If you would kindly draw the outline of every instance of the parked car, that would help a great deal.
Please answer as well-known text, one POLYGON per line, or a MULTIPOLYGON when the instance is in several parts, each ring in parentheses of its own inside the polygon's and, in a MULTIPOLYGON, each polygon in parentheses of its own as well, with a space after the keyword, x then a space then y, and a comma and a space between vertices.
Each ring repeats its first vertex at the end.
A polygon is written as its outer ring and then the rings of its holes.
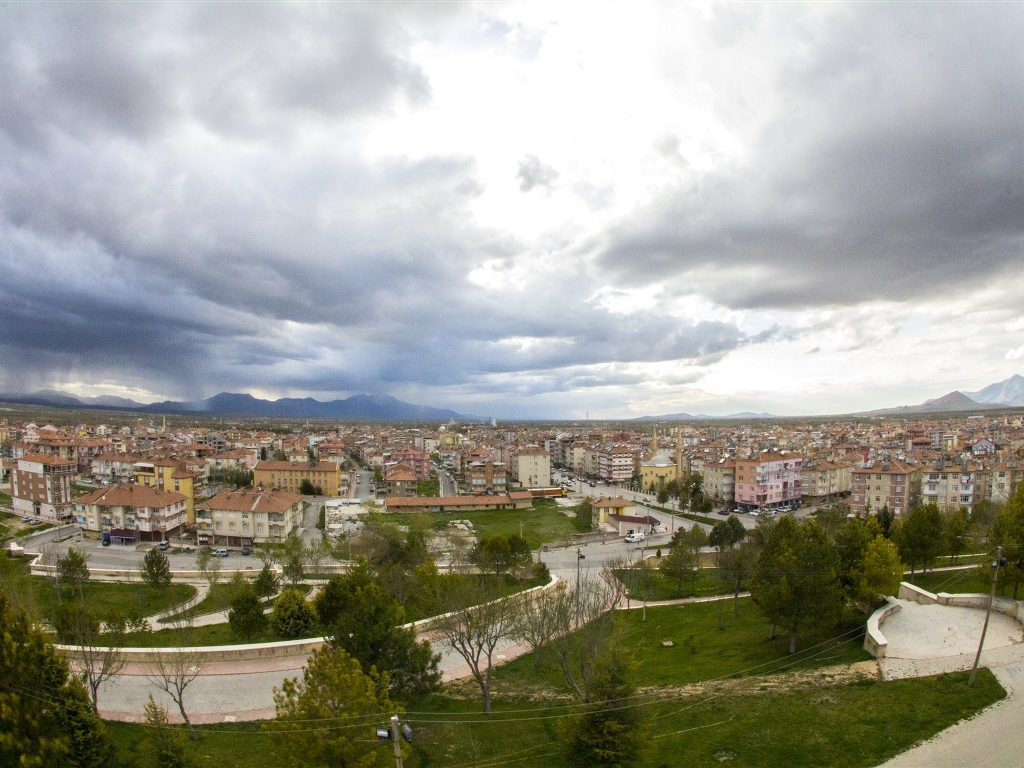
POLYGON ((241 549, 241 555, 245 556, 249 556, 251 551, 249 547, 244 545, 241 549))
POLYGON ((22 517, 21 520, 22 523, 30 523, 32 522, 31 518, 27 517, 22 517))
POLYGON ((213 551, 213 556, 218 557, 228 557, 228 551, 224 548, 220 548, 213 551))
POLYGON ((645 540, 645 535, 642 533, 631 533, 626 535, 625 539, 624 539, 626 543, 637 543, 641 542, 645 540))
POLYGON ((169 542, 165 540, 165 541, 160 541, 158 547, 160 551, 167 551, 169 548, 169 542))

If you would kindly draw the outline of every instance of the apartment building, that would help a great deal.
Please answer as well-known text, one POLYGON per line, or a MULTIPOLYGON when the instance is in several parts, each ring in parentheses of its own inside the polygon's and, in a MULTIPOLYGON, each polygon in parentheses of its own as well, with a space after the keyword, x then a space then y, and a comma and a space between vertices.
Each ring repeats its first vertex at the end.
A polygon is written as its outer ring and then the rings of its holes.
POLYGON ((977 485, 975 476, 980 470, 975 464, 964 461, 958 465, 951 462, 938 462, 935 466, 922 468, 921 487, 921 504, 935 504, 942 512, 951 512, 965 506, 970 512, 976 499, 974 494, 980 494, 984 484, 977 485))
POLYGON ((408 466, 401 464, 386 467, 384 475, 387 496, 404 497, 417 496, 417 477, 408 466))
POLYGON ((991 467, 988 478, 986 498, 996 503, 1004 503, 1014 494, 1024 477, 1024 463, 1013 459, 1000 462, 991 467))
POLYGON ((852 467, 849 463, 812 460, 803 464, 801 471, 801 491, 803 500, 808 503, 819 504, 837 500, 849 494, 852 488, 852 467))
POLYGON ((920 504, 922 472, 920 465, 911 465, 896 460, 870 462, 861 468, 853 469, 851 473, 852 492, 850 499, 850 509, 853 514, 862 515, 869 509, 872 513, 876 513, 884 506, 897 515, 906 513, 920 504))
POLYGON ((634 452, 628 448, 622 447, 613 447, 604 449, 598 452, 598 475, 601 479, 610 484, 624 484, 630 482, 634 474, 634 452))
POLYGON ((551 472, 550 455, 547 450, 537 447, 529 447, 520 451, 514 456, 513 464, 515 479, 525 488, 542 488, 551 486, 551 472))
POLYGON ((337 463, 328 461, 320 462, 258 461, 254 469, 254 486, 260 486, 298 493, 303 480, 308 480, 312 485, 320 487, 325 495, 338 496, 340 484, 340 469, 337 463))
POLYGON ((187 509, 188 525, 195 522, 195 484, 196 474, 188 470, 185 461, 170 459, 148 459, 135 462, 134 467, 134 473, 135 483, 143 486, 185 494, 187 501, 187 509))
POLYGON ((476 495, 483 494, 494 494, 503 495, 508 492, 508 474, 505 463, 488 461, 474 461, 467 464, 464 470, 464 484, 468 492, 476 495))
POLYGON ((729 505, 733 504, 735 500, 735 490, 736 462, 730 457, 726 457, 715 463, 705 463, 701 472, 703 480, 703 493, 718 504, 729 505))
POLYGON ((29 453, 19 457, 11 473, 11 486, 12 506, 16 513, 40 519, 55 524, 70 522, 74 510, 71 486, 76 473, 77 465, 75 461, 60 457, 36 453, 29 453))
POLYGON ((197 506, 197 544, 216 546, 250 546, 254 544, 283 541, 302 523, 302 498, 299 494, 274 488, 250 488, 224 491, 197 506))
POLYGON ((422 450, 408 447, 392 448, 384 453, 384 464, 404 464, 418 478, 423 479, 430 478, 430 455, 422 450))
POLYGON ((75 505, 76 522, 86 530, 99 533, 106 533, 123 542, 132 541, 165 541, 182 533, 187 520, 187 498, 184 494, 131 483, 120 483, 98 489, 76 500, 75 505))
POLYGON ((735 500, 738 505, 751 509, 775 508, 797 504, 801 497, 801 486, 802 456, 765 452, 749 458, 735 458, 735 500))

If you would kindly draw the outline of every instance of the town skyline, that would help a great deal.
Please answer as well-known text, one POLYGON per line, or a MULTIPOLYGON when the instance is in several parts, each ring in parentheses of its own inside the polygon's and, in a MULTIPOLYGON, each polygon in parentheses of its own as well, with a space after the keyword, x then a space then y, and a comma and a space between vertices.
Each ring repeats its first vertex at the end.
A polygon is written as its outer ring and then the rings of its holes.
POLYGON ((1024 354, 1020 258, 1024 237, 1024 119, 1024 9, 1016 5, 914 4, 554 6, 470 3, 405 4, 11 6, 0 31, 0 271, 0 393, 62 390, 83 397, 109 395, 145 402, 200 399, 224 391, 327 401, 364 393, 503 419, 628 418, 669 413, 841 414, 921 402, 955 390, 974 391, 1018 373, 1024 354))

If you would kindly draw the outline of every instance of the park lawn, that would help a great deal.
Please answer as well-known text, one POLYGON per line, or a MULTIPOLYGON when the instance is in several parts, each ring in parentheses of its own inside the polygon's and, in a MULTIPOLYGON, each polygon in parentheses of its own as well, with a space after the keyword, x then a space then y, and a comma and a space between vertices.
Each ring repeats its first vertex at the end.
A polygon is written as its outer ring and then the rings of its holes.
MULTIPOLYGON (((191 647, 246 644, 248 642, 232 635, 229 623, 193 627, 185 633, 185 647, 191 647)), ((150 648, 165 647, 178 647, 182 640, 182 636, 176 629, 160 629, 149 633, 133 634, 125 642, 125 646, 150 648)), ((277 635, 269 626, 264 632, 249 642, 253 643, 276 642, 285 639, 277 635)), ((323 632, 317 627, 308 637, 323 637, 323 632)))
MULTIPOLYGON (((139 583, 89 582, 83 584, 82 591, 85 604, 102 620, 114 615, 147 617, 187 601, 195 594, 195 587, 185 584, 172 584, 161 590, 139 583)), ((56 593, 46 577, 30 577, 32 592, 42 615, 49 616, 58 604, 56 593)))
POLYGON ((0 492, 0 504, 11 508, 13 501, 12 496, 6 493, 0 492))
MULTIPOLYGON (((753 675, 863 661, 871 658, 862 648, 866 616, 853 611, 845 614, 843 624, 837 628, 834 623, 815 632, 807 631, 798 633, 797 655, 788 655, 788 634, 780 631, 774 640, 768 640, 769 626, 748 597, 739 599, 739 616, 733 616, 733 600, 647 608, 645 622, 642 609, 616 612, 621 630, 621 647, 629 649, 636 664, 635 679, 640 687, 659 687, 683 685, 712 679, 753 675), (672 641, 672 647, 662 646, 663 641, 672 641)), ((550 653, 542 648, 540 668, 535 673, 532 653, 523 656, 493 670, 497 691, 535 689, 538 685, 559 694, 568 694, 570 690, 550 653)))
MULTIPOLYGON (((645 768, 666 768, 679 765, 716 766, 724 761, 736 766, 834 766, 838 768, 865 768, 878 764, 1006 696, 1005 692, 988 669, 981 669, 975 688, 966 687, 967 673, 889 682, 873 681, 772 691, 754 690, 700 694, 642 705, 650 729, 647 752, 640 764, 645 768)), ((478 702, 437 696, 415 705, 416 713, 405 717, 416 733, 405 765, 410 768, 512 764, 557 768, 567 763, 559 742, 558 724, 565 710, 525 701, 497 702, 490 718, 480 715, 478 702)), ((199 726, 198 767, 207 768, 293 766, 292 758, 257 723, 199 726)), ((119 759, 114 768, 127 768, 133 764, 127 756, 139 754, 145 727, 137 724, 107 723, 116 744, 119 759)))
MULTIPOLYGON (((977 593, 988 594, 991 590, 991 575, 975 568, 953 571, 931 571, 927 573, 917 573, 912 577, 905 575, 904 580, 933 593, 945 592, 952 593, 977 593)), ((1012 595, 1012 584, 1003 589, 997 588, 997 595, 1004 594, 1008 596, 1012 595)))
POLYGON ((568 516, 553 500, 534 501, 533 507, 515 510, 460 511, 449 513, 425 513, 435 529, 443 529, 451 520, 468 520, 472 523, 476 537, 482 539, 492 535, 519 535, 521 522, 524 538, 533 549, 547 542, 571 540, 574 534, 590 531, 590 520, 580 521, 576 515, 568 516))
MULTIPOLYGON (((646 596, 647 601, 659 601, 700 596, 725 595, 732 592, 731 586, 720 579, 716 568, 701 568, 694 579, 689 577, 683 579, 681 591, 677 589, 677 580, 668 576, 655 568, 650 571, 650 581, 646 596)), ((645 592, 641 577, 641 572, 637 569, 615 569, 614 574, 627 588, 631 599, 644 600, 645 592)))
MULTIPOLYGON (((213 585, 207 597, 186 613, 194 616, 198 616, 227 610, 231 608, 231 602, 235 595, 235 588, 231 581, 224 581, 213 585)), ((312 589, 311 585, 305 584, 299 584, 296 588, 305 595, 312 589)), ((166 624, 183 617, 186 614, 176 614, 165 619, 161 623, 166 624)))

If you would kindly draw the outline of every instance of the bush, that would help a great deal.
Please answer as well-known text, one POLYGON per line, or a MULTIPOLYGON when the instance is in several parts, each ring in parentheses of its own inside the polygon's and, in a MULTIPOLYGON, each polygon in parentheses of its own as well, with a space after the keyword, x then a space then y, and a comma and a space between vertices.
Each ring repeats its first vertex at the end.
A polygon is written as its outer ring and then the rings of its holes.
POLYGON ((144 582, 153 588, 162 589, 170 585, 171 581, 171 574, 169 560, 167 556, 157 548, 153 548, 145 555, 142 565, 142 577, 144 582))
POLYGON ((271 620, 274 631, 281 637, 285 639, 291 639, 310 636, 316 624, 316 617, 312 608, 305 600, 303 594, 295 589, 286 589, 275 602, 271 620))
POLYGON ((228 619, 232 634, 250 642, 264 631, 267 625, 267 621, 253 585, 247 583, 240 588, 231 602, 231 609, 228 615, 228 619))

